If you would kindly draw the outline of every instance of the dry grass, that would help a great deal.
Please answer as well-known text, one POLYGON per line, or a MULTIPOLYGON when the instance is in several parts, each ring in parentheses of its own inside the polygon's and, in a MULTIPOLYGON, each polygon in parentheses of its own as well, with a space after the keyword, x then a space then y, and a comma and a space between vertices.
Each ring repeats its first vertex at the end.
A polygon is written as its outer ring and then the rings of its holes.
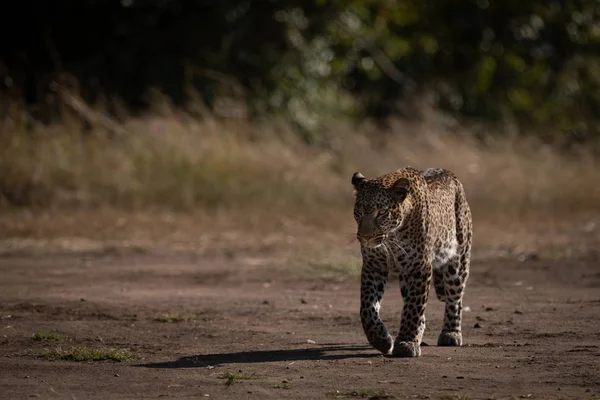
MULTIPOLYGON (((430 126, 422 125, 411 129, 410 134, 397 133, 377 146, 370 145, 360 133, 355 133, 344 149, 344 155, 353 160, 353 166, 371 175, 392 171, 400 166, 409 165, 419 168, 436 167, 446 168, 454 172, 464 184, 473 211, 480 216, 492 213, 501 213, 505 216, 522 217, 535 214, 540 211, 553 213, 564 212, 600 210, 600 188, 596 184, 600 171, 600 164, 591 153, 583 150, 576 154, 565 155, 558 149, 530 138, 511 139, 503 138, 490 139, 485 142, 478 141, 466 132, 451 134, 433 130, 430 126)), ((401 125, 395 132, 403 132, 401 125)))
POLYGON ((336 126, 326 133, 331 146, 326 149, 307 146, 284 128, 220 123, 210 120, 200 122, 175 112, 165 115, 130 120, 123 126, 130 135, 111 139, 100 129, 84 132, 79 124, 71 120, 63 125, 46 127, 34 124, 34 129, 26 131, 14 123, 4 123, 0 138, 0 229, 3 237, 60 237, 62 232, 67 236, 91 237, 104 231, 103 222, 112 228, 105 236, 129 238, 134 236, 146 239, 155 231, 157 236, 168 237, 171 232, 175 240, 183 241, 221 229, 225 231, 251 229, 264 234, 302 231, 317 242, 324 231, 342 236, 353 233, 351 174, 358 169, 368 177, 392 171, 404 165, 420 168, 441 167, 452 170, 464 183, 479 232, 483 235, 507 235, 498 241, 515 242, 514 236, 527 221, 543 221, 545 226, 529 224, 527 229, 547 230, 550 223, 559 232, 562 221, 575 217, 584 224, 600 210, 599 162, 590 152, 582 151, 576 155, 564 155, 558 149, 526 139, 499 139, 482 143, 466 133, 449 133, 430 121, 415 125, 397 123, 390 133, 384 135, 369 128, 347 129, 336 126), (65 216, 62 225, 56 222, 56 214, 65 216), (127 210, 121 214, 109 210, 127 210))
POLYGON ((86 347, 72 347, 72 348, 65 350, 61 348, 52 349, 45 352, 41 355, 44 358, 52 360, 77 361, 101 361, 105 360, 120 361, 126 361, 135 358, 135 354, 127 349, 90 349, 86 347))
POLYGON ((228 387, 240 380, 249 380, 253 378, 255 374, 255 372, 251 375, 242 374, 240 370, 240 373, 225 372, 217 377, 220 379, 225 379, 225 385, 228 387))
POLYGON ((463 182, 474 209, 489 212, 502 207, 513 215, 523 215, 535 210, 596 210, 600 208, 600 188, 597 184, 600 167, 592 155, 583 151, 575 156, 564 156, 558 149, 530 140, 496 140, 483 144, 466 135, 432 133, 433 129, 426 126, 412 127, 409 135, 401 125, 385 138, 370 141, 368 132, 338 130, 330 133, 333 149, 315 149, 274 130, 260 132, 260 128, 231 127, 174 118, 149 118, 144 120, 133 120, 125 126, 134 134, 126 138, 110 139, 100 132, 81 133, 70 126, 39 127, 33 132, 7 132, 0 137, 0 201, 3 206, 50 207, 65 205, 106 206, 133 208, 156 206, 173 210, 212 209, 276 210, 293 216, 298 207, 315 207, 311 210, 350 204, 349 174, 358 169, 371 176, 392 171, 403 165, 425 168, 431 166, 447 168, 456 173, 463 182))
POLYGON ((335 398, 366 398, 370 400, 374 400, 393 399, 397 397, 382 391, 367 390, 363 390, 344 392, 342 392, 338 391, 326 393, 326 397, 335 398))
POLYGON ((33 334, 31 338, 36 341, 58 341, 62 339, 61 335, 58 334, 53 332, 44 332, 40 331, 33 334))
POLYGON ((155 206, 178 210, 190 210, 197 207, 215 209, 304 206, 317 200, 326 201, 326 190, 317 199, 313 196, 321 189, 309 174, 320 170, 322 155, 306 147, 281 145, 272 141, 252 141, 226 129, 212 128, 210 124, 191 123, 187 125, 175 120, 162 120, 150 118, 146 121, 131 121, 129 128, 135 134, 121 139, 108 139, 102 134, 73 132, 63 127, 41 128, 34 133, 14 132, 0 138, 0 168, 3 172, 0 181, 0 200, 6 206, 47 207, 73 204, 91 206, 106 205, 129 208, 155 206))
POLYGON ((154 318, 154 321, 159 322, 167 323, 184 322, 188 322, 196 320, 197 316, 195 314, 181 313, 166 313, 154 318))

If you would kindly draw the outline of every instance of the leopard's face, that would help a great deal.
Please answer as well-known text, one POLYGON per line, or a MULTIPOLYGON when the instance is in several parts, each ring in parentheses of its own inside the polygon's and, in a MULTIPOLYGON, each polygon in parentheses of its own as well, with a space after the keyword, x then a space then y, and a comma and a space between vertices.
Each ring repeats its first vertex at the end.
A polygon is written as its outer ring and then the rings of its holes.
POLYGON ((356 191, 355 195, 354 216, 357 223, 357 238, 362 247, 376 248, 384 243, 390 234, 402 226, 405 214, 403 204, 408 192, 408 180, 401 178, 390 181, 379 179, 367 180, 359 172, 353 175, 352 182, 356 191))

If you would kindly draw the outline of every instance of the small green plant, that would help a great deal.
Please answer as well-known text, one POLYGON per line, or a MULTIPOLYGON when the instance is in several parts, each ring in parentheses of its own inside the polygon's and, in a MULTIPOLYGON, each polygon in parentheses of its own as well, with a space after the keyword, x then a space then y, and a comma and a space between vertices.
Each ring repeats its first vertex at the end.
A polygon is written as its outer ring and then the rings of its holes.
POLYGON ((134 353, 127 349, 90 349, 86 347, 73 347, 68 350, 64 350, 60 348, 49 350, 42 354, 42 357, 53 360, 80 361, 100 361, 104 360, 123 361, 135 358, 134 353))
POLYGON ((290 390, 291 388, 291 387, 288 382, 284 381, 282 383, 274 385, 273 388, 279 389, 290 390))
POLYGON ((167 313, 153 319, 158 322, 168 323, 181 322, 187 322, 192 321, 197 319, 197 316, 193 314, 179 313, 167 313))
POLYGON ((225 385, 228 387, 235 383, 236 381, 241 380, 248 380, 253 378, 255 374, 250 375, 246 375, 239 373, 226 372, 219 376, 219 379, 226 379, 225 385))
POLYGON ((346 392, 341 392, 336 390, 335 392, 328 392, 326 395, 333 398, 365 398, 371 400, 378 400, 391 399, 395 398, 394 396, 381 391, 366 390, 362 390, 346 392))
POLYGON ((62 338, 59 334, 51 332, 37 332, 31 336, 32 339, 38 341, 58 341, 62 339, 62 338))

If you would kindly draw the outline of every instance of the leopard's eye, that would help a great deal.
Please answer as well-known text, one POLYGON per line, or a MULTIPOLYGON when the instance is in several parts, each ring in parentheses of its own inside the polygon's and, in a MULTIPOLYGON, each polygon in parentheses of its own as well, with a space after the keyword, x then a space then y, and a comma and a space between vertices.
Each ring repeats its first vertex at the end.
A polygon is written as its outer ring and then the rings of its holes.
POLYGON ((380 218, 388 215, 389 211, 385 209, 378 209, 375 214, 376 219, 377 218, 380 218))
POLYGON ((355 209, 354 212, 354 216, 356 220, 358 220, 362 218, 363 213, 361 209, 355 209))

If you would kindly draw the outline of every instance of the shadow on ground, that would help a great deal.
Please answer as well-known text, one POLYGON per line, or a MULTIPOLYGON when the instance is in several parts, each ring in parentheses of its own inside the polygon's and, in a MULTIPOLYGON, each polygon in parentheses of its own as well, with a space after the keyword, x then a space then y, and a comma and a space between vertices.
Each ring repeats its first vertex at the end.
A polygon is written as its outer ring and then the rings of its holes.
POLYGON ((175 361, 141 364, 136 366, 150 368, 200 368, 210 366, 217 366, 222 364, 255 363, 289 361, 314 360, 336 360, 356 358, 370 358, 382 356, 370 346, 340 346, 324 345, 323 347, 317 348, 287 350, 255 351, 229 353, 211 354, 190 356, 181 358, 175 361))

